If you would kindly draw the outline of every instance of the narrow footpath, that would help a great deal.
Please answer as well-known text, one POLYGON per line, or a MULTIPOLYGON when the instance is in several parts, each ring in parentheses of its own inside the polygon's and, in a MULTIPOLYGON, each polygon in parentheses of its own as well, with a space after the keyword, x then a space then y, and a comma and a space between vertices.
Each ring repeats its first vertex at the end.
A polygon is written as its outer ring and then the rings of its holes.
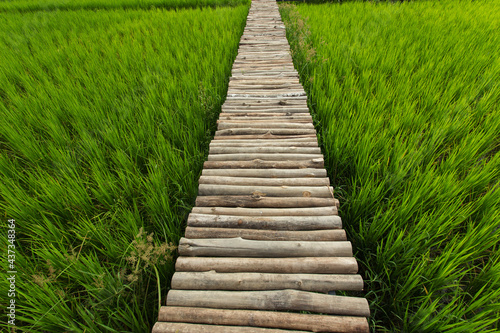
POLYGON ((243 333, 304 332, 368 332, 369 305, 365 298, 338 296, 335 291, 362 291, 363 283, 352 249, 337 213, 338 201, 334 198, 307 104, 305 93, 292 63, 289 46, 276 2, 272 0, 253 0, 232 72, 227 98, 218 121, 218 129, 210 146, 210 152, 199 181, 199 195, 188 219, 185 237, 180 240, 179 255, 167 299, 167 305, 161 308, 158 321, 153 328, 153 333, 204 333, 239 332, 243 333))

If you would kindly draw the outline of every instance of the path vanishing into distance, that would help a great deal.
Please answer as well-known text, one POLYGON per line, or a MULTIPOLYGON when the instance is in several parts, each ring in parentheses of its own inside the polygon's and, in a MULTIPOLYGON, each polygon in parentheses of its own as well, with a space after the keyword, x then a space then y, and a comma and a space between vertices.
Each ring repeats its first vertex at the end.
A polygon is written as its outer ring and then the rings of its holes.
POLYGON ((334 295, 334 290, 362 291, 363 283, 352 249, 337 213, 338 201, 334 198, 307 104, 307 98, 293 65, 285 30, 275 0, 253 0, 232 72, 227 98, 222 108, 215 137, 210 144, 209 156, 199 181, 199 195, 188 219, 185 237, 180 240, 179 253, 166 305, 161 308, 158 321, 153 328, 153 333, 180 332, 201 333, 254 332, 368 332, 369 305, 365 298, 334 295))

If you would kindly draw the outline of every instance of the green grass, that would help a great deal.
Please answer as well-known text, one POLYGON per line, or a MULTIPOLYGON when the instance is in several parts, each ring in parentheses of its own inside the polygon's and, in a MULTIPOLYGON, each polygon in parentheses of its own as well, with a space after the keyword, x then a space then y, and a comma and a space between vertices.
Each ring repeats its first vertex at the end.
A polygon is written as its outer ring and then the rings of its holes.
POLYGON ((212 7, 229 5, 234 6, 245 4, 249 4, 250 0, 10 0, 5 1, 0 0, 0 12, 20 12, 43 11, 66 10, 89 9, 89 10, 108 9, 146 9, 161 8, 170 9, 189 8, 210 6, 212 7))
POLYGON ((500 220, 500 60, 500 1, 447 1, 402 3, 361 3, 285 6, 281 7, 294 53, 294 60, 307 90, 331 180, 341 201, 341 214, 361 265, 361 272, 366 282, 364 295, 370 300, 372 311, 371 326, 374 331, 435 332, 459 332, 498 331, 500 314, 500 253, 498 243, 500 220))
MULTIPOLYGON (((215 125, 215 120, 225 97, 228 79, 249 6, 170 11, 165 10, 57 11, 38 13, 0 13, 0 163, 1 263, 6 268, 7 219, 16 219, 17 317, 17 324, 22 331, 39 332, 147 332, 157 318, 159 299, 165 296, 173 268, 174 246, 182 235, 185 221, 197 193, 197 183, 215 125)), ((3 278, 0 282, 0 304, 3 309, 7 303, 7 281, 3 278)), ((0 326, 5 328, 6 323, 2 318, 0 326)))

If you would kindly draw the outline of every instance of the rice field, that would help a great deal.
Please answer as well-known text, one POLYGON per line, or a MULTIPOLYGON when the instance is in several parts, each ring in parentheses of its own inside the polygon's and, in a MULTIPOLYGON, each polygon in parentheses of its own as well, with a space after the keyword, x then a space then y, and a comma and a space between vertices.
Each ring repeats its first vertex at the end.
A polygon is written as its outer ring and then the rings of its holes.
POLYGON ((459 1, 447 0, 397 3, 350 2, 315 5, 283 5, 281 9, 294 55, 294 61, 309 97, 330 178, 341 201, 341 215, 361 266, 360 270, 365 280, 365 293, 372 307, 371 326, 374 332, 496 332, 500 330, 500 253, 498 244, 500 221, 500 36, 500 1, 459 1))
POLYGON ((168 9, 195 8, 225 6, 235 6, 249 4, 248 0, 0 0, 0 12, 22 12, 45 11, 70 10, 85 9, 89 10, 112 9, 150 9, 161 8, 168 9))
MULTIPOLYGON (((248 2, 239 6, 175 10, 119 8, 94 10, 10 11, 0 12, 0 182, 1 243, 0 260, 4 269, 7 264, 7 239, 8 219, 15 219, 16 241, 16 325, 19 330, 33 332, 149 332, 157 317, 159 302, 163 302, 173 269, 172 259, 176 254, 176 245, 183 232, 185 221, 197 195, 197 183, 219 111, 227 90, 228 79, 248 10, 248 2)), ((4 310, 7 305, 9 284, 6 279, 0 279, 0 305, 4 310)), ((1 5, 21 6, 42 1, 3 1, 1 5)), ((110 3, 159 3, 159 1, 123 1, 110 3)), ((1 331, 8 328, 4 316, 0 322, 1 331)), ((83 0, 70 3, 97 3, 83 0)))

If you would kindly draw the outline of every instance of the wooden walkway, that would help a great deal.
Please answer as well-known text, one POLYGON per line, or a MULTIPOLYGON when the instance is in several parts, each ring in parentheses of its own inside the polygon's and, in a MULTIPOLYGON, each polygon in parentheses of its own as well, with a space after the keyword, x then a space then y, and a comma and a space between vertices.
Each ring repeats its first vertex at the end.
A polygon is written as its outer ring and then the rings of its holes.
POLYGON ((215 333, 236 332, 367 332, 369 311, 367 299, 332 295, 337 290, 363 290, 363 280, 357 273, 358 268, 337 211, 338 203, 329 184, 303 89, 293 66, 283 24, 275 0, 253 0, 230 80, 227 99, 222 108, 215 137, 210 146, 210 152, 199 182, 199 195, 188 219, 185 237, 180 240, 178 261, 167 298, 167 306, 162 307, 152 332, 211 332, 215 333))

